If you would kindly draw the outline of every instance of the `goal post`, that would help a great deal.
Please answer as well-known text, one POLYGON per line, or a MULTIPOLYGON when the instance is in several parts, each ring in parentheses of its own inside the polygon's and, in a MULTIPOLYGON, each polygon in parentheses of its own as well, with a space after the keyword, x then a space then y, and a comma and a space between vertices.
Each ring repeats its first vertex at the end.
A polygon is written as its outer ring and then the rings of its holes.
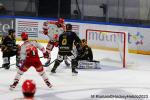
POLYGON ((127 61, 128 49, 128 34, 127 32, 115 31, 103 30, 99 30, 87 29, 86 32, 86 37, 85 35, 88 45, 91 45, 89 46, 102 49, 106 49, 115 51, 119 51, 120 59, 123 67, 124 69, 127 65, 127 61))

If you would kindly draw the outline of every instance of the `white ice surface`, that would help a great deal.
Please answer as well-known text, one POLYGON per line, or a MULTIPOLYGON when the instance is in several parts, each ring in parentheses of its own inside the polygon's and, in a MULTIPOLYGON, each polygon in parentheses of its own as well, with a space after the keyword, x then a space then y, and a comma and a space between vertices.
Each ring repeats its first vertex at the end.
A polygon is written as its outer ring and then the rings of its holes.
MULTIPOLYGON (((37 89, 34 100, 100 100, 125 100, 124 98, 100 98, 100 96, 116 95, 119 96, 119 95, 124 96, 131 95, 140 95, 149 96, 149 98, 139 98, 141 99, 135 98, 136 99, 130 98, 126 98, 126 100, 146 100, 150 100, 150 64, 149 59, 150 61, 150 56, 134 54, 130 54, 129 57, 130 62, 133 62, 126 68, 122 68, 122 65, 118 63, 118 53, 114 52, 106 51, 94 50, 93 48, 94 58, 95 59, 97 59, 101 61, 101 65, 102 69, 94 69, 88 70, 83 69, 78 70, 79 74, 76 76, 72 76, 71 70, 70 68, 66 68, 64 63, 61 64, 56 71, 56 75, 51 75, 49 70, 52 68, 53 64, 48 68, 45 68, 47 75, 48 76, 50 81, 53 85, 54 86, 50 89, 47 87, 42 79, 34 69, 35 68, 30 68, 21 78, 20 82, 13 92, 9 90, 9 85, 13 83, 13 80, 16 74, 16 68, 15 66, 11 66, 10 70, 0 69, 0 100, 14 100, 17 98, 22 98, 23 96, 21 90, 21 86, 24 80, 28 79, 32 79, 36 82, 37 88, 37 89), (94 97, 92 99, 92 95, 96 96, 97 94, 98 98, 94 97)), ((52 61, 56 58, 57 52, 57 48, 53 48, 55 49, 52 52, 52 61)), ((11 64, 15 63, 15 57, 11 57, 11 64)), ((2 54, 0 52, 0 64, 2 64, 2 60, 1 56, 2 54)), ((45 63, 46 61, 45 59, 41 58, 42 62, 45 63)), ((40 56, 42 56, 42 53, 40 53, 40 56)))

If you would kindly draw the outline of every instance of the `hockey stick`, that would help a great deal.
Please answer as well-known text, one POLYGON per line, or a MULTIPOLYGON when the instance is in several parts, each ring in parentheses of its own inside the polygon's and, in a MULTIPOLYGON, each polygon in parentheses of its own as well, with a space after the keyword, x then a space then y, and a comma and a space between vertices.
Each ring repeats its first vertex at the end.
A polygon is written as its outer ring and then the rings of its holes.
MULTIPOLYGON (((15 62, 14 64, 10 64, 10 66, 16 65, 15 62)), ((39 58, 45 58, 43 56, 39 58)), ((5 68, 1 66, 0 68, 5 68)))
MULTIPOLYGON (((43 65, 44 67, 48 67, 49 66, 56 61, 56 59, 54 60, 47 66, 43 65)), ((15 64, 10 64, 10 66, 17 65, 15 64)), ((4 68, 6 67, 2 67, 1 65, 0 69, 3 68, 4 68)), ((41 57, 39 58, 44 58, 42 57, 41 57)))

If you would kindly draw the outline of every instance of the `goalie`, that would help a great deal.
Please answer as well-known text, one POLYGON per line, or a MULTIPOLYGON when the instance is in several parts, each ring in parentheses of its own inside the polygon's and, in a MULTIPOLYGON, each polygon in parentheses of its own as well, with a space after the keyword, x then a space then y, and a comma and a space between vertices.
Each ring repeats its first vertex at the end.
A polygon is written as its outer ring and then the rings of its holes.
POLYGON ((91 48, 87 45, 87 41, 84 39, 81 40, 82 51, 81 51, 79 55, 78 53, 77 59, 80 60, 85 60, 92 61, 93 59, 93 53, 91 48))
POLYGON ((77 53, 77 58, 76 58, 78 62, 78 68, 81 69, 92 69, 90 68, 95 69, 100 68, 99 61, 97 61, 93 60, 93 53, 91 47, 90 48, 87 44, 87 42, 84 38, 83 40, 82 38, 81 43, 82 48, 76 48, 77 50, 76 49, 77 53))

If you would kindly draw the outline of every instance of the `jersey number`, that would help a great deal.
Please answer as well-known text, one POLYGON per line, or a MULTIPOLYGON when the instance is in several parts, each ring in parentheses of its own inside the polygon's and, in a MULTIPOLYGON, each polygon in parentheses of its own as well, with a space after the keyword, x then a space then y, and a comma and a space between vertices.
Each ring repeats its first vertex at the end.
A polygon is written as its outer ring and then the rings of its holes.
POLYGON ((66 45, 67 43, 67 39, 66 38, 62 40, 62 45, 66 45))

